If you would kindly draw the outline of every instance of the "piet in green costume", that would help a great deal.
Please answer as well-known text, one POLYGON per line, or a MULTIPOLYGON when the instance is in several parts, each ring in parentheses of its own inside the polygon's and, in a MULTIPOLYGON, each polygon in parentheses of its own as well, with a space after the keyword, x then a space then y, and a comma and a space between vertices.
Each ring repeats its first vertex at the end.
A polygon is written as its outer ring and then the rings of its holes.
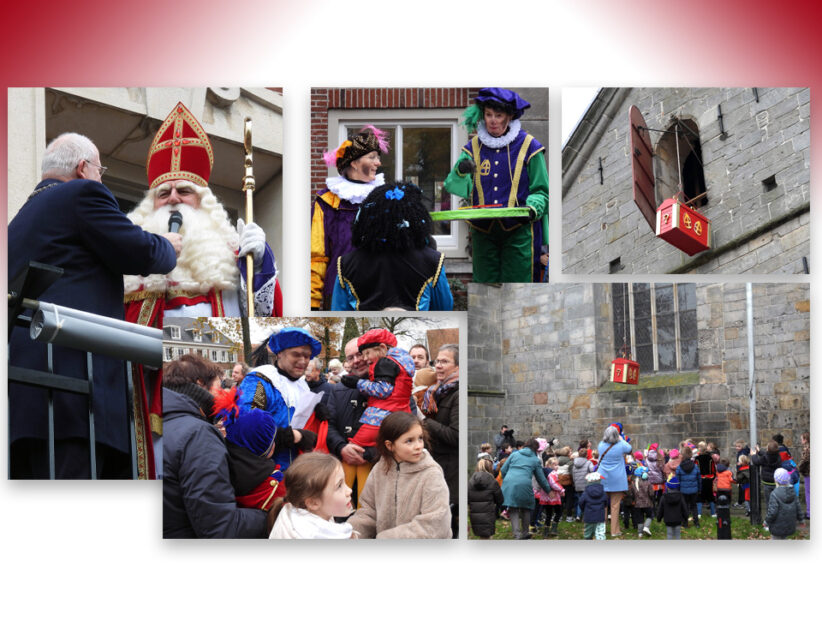
POLYGON ((473 206, 496 205, 503 207, 530 207, 530 217, 510 217, 467 221, 471 227, 473 254, 473 277, 475 282, 489 283, 512 282, 531 282, 534 278, 534 264, 538 261, 540 244, 548 242, 547 223, 540 222, 548 211, 548 175, 543 153, 545 149, 540 142, 521 128, 520 116, 530 105, 513 91, 499 88, 483 88, 465 114, 464 123, 469 132, 477 132, 462 149, 460 157, 445 181, 446 191, 472 201, 473 206))

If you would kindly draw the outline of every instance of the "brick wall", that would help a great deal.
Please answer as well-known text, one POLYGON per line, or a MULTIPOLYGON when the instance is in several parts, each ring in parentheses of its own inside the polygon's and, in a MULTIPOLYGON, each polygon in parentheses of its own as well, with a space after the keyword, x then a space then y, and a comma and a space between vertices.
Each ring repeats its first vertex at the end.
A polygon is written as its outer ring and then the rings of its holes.
MULTIPOLYGON (((504 285, 497 287, 473 284, 469 287, 468 340, 469 465, 480 443, 490 441, 503 422, 516 430, 517 438, 527 439, 530 435, 554 436, 573 447, 584 436, 598 442, 606 425, 620 420, 638 448, 657 441, 667 448, 688 437, 716 442, 727 456, 735 438, 749 436, 746 293, 744 284, 696 284, 699 369, 693 372, 642 373, 638 387, 610 383, 608 373, 613 354, 613 330, 610 309, 611 287, 607 284, 504 285)), ((799 446, 799 433, 809 428, 809 288, 807 284, 753 284, 757 401, 757 425, 761 442, 778 432, 783 433, 789 446, 799 446)))
MULTIPOLYGON (((804 273, 803 256, 809 256, 810 93, 808 88, 757 88, 700 89, 644 88, 610 90, 609 104, 590 123, 591 135, 572 138, 563 150, 563 270, 568 273, 609 273, 609 263, 619 257, 623 273, 695 272, 700 273, 804 273), (629 105, 637 105, 650 128, 667 129, 674 115, 698 125, 709 202, 698 211, 712 220, 713 248, 692 258, 655 236, 633 201, 628 116, 629 105), (724 135, 718 119, 718 106, 722 109, 724 135), (773 176, 776 186, 767 187, 765 182, 773 176)), ((662 133, 650 131, 655 154, 660 152, 662 133)), ((661 176, 659 157, 655 157, 655 175, 661 176)))

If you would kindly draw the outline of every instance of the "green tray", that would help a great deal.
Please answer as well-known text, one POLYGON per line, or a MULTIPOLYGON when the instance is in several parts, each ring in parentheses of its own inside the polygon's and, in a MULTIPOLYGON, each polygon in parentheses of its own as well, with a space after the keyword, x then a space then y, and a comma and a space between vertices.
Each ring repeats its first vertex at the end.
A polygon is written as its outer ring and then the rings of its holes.
POLYGON ((463 220, 482 219, 512 217, 529 217, 529 208, 525 207, 501 208, 502 207, 479 208, 467 207, 454 210, 448 210, 430 213, 432 220, 436 221, 449 220, 463 220))

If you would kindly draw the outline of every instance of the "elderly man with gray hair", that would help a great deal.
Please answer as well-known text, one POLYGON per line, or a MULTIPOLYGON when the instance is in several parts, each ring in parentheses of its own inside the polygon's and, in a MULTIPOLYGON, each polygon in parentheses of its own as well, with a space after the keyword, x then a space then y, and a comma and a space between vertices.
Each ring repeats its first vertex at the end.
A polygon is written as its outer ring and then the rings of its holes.
MULTIPOLYGON (((181 244, 179 235, 153 235, 136 226, 124 215, 110 191, 102 183, 103 168, 98 150, 88 138, 73 132, 57 136, 47 147, 42 164, 42 179, 8 227, 9 280, 14 280, 34 261, 62 268, 64 274, 38 298, 50 303, 123 320, 123 274, 166 273, 174 268, 181 244)), ((97 476, 104 478, 130 478, 131 469, 125 364, 121 361, 96 355, 88 369, 85 352, 55 346, 51 365, 54 373, 85 380, 92 377, 97 476)), ((42 388, 10 382, 9 403, 10 477, 47 479, 50 475, 48 447, 48 400, 42 388)), ((89 403, 86 395, 54 391, 55 478, 90 478, 89 403)), ((9 344, 10 365, 33 370, 47 371, 47 345, 31 340, 25 328, 14 328, 9 344)))

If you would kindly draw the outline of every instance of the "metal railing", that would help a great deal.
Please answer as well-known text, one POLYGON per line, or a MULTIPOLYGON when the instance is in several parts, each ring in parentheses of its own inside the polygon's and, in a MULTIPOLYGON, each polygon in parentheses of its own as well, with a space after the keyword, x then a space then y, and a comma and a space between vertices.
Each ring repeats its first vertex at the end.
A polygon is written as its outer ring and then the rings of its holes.
MULTIPOLYGON (((59 423, 54 403, 54 392, 62 392, 86 396, 88 401, 88 430, 90 465, 90 479, 97 479, 97 455, 94 410, 94 354, 126 360, 126 387, 127 419, 133 480, 138 477, 137 446, 133 404, 134 400, 131 362, 151 368, 160 368, 162 364, 162 331, 83 311, 40 301, 36 299, 62 275, 62 269, 32 262, 10 285, 9 300, 9 340, 15 327, 28 328, 32 340, 42 342, 46 347, 46 371, 10 365, 14 359, 9 359, 8 376, 10 382, 46 390, 48 419, 47 423, 49 475, 51 480, 56 478, 55 441, 55 425, 59 423), (86 379, 62 375, 54 372, 54 344, 86 352, 86 379), (26 309, 32 312, 31 316, 22 314, 26 309)), ((11 434, 9 434, 9 477, 11 477, 11 434)))

